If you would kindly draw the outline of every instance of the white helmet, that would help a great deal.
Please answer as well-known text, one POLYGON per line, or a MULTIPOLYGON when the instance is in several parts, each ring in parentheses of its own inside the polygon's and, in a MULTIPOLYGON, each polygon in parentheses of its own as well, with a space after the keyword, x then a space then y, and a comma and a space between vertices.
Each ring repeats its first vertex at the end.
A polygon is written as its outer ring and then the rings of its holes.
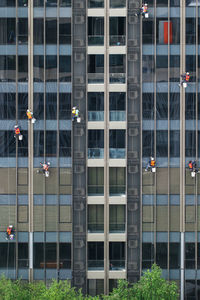
POLYGON ((14 128, 17 128, 18 126, 19 125, 15 125, 14 128))
POLYGON ((187 75, 189 75, 189 72, 186 72, 187 75))
POLYGON ((147 2, 146 4, 145 2, 145 6, 148 6, 147 2))
POLYGON ((154 160, 154 157, 151 157, 151 160, 154 160))
POLYGON ((9 228, 13 228, 13 225, 9 225, 9 228))

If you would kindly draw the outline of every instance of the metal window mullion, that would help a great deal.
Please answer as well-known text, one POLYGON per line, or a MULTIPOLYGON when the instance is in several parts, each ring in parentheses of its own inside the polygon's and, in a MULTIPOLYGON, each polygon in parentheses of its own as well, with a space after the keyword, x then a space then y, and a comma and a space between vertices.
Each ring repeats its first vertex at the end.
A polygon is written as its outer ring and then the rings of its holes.
POLYGON ((59 174, 60 168, 60 159, 59 155, 60 151, 59 138, 59 89, 60 85, 59 78, 59 54, 60 50, 59 43, 60 42, 59 35, 59 31, 60 5, 59 0, 58 0, 57 7, 57 279, 59 282, 60 263, 59 250, 60 232, 60 228, 59 224, 60 220, 60 196, 59 192, 60 182, 60 178, 59 174))
MULTIPOLYGON (((168 220, 167 229, 168 233, 167 250, 167 262, 168 278, 169 281, 170 277, 169 271, 170 263, 170 221, 170 70, 170 37, 168 37, 168 177, 167 181, 168 179, 167 185, 168 183, 168 202, 167 206, 168 214, 168 220)), ((170 31, 170 0, 168 0, 168 34, 170 31)))
MULTIPOLYGON (((44 105, 44 163, 46 159, 46 1, 44 1, 44 97, 43 101, 44 105)), ((43 177, 43 224, 44 242, 44 249, 43 247, 44 253, 44 279, 46 284, 46 179, 44 175, 43 177)))
MULTIPOLYGON (((157 158, 156 157, 156 98, 157 84, 156 82, 157 78, 156 73, 157 69, 156 60, 157 49, 156 36, 157 31, 156 30, 156 21, 157 23, 156 16, 156 1, 158 0, 155 0, 155 3, 154 8, 155 6, 154 13, 154 64, 155 68, 154 77, 154 128, 153 126, 154 134, 154 153, 150 155, 154 155, 156 161, 157 158)), ((151 174, 153 175, 155 180, 153 188, 154 200, 153 221, 154 219, 154 260, 156 263, 156 231, 157 227, 156 224, 157 206, 156 192, 157 182, 156 178, 157 180, 156 172, 155 174, 151 174)))
MULTIPOLYGON (((140 23, 140 48, 141 52, 140 63, 140 107, 140 153, 140 277, 142 274, 142 249, 143 229, 143 220, 142 222, 143 215, 142 210, 143 212, 143 206, 142 202, 143 196, 143 164, 142 166, 143 158, 143 129, 142 131, 143 125, 143 92, 142 88, 143 78, 143 74, 142 70, 143 66, 143 34, 142 36, 143 28, 143 24, 141 20, 140 23)), ((127 113, 127 118, 128 116, 128 111, 127 113)), ((141 0, 140 3, 141 5, 141 0)))
MULTIPOLYGON (((198 297, 197 279, 197 275, 198 263, 197 264, 198 257, 198 213, 198 176, 199 175, 195 176, 195 292, 196 300, 198 297)), ((196 159, 198 162, 198 66, 198 41, 198 0, 196 0, 196 110, 195 114, 196 120, 196 159)))
MULTIPOLYGON (((15 238, 16 248, 16 280, 18 277, 18 140, 16 137, 15 141, 16 139, 16 203, 15 207, 16 221, 16 234, 15 238)), ((15 17, 16 23, 15 22, 16 26, 16 82, 15 80, 16 88, 15 94, 16 96, 16 124, 18 124, 18 4, 17 0, 16 1, 16 19, 15 17)))

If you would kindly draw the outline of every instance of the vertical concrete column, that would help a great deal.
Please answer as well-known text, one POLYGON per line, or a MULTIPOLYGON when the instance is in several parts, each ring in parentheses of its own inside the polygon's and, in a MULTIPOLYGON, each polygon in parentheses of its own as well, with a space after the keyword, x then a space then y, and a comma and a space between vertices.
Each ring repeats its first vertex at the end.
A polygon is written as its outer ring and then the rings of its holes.
MULTIPOLYGON (((28 172, 29 180, 28 184, 29 212, 29 281, 33 281, 33 125, 30 121, 28 124, 28 172)), ((28 70, 29 74, 28 81, 28 105, 30 110, 33 110, 33 1, 29 0, 28 5, 28 70)))

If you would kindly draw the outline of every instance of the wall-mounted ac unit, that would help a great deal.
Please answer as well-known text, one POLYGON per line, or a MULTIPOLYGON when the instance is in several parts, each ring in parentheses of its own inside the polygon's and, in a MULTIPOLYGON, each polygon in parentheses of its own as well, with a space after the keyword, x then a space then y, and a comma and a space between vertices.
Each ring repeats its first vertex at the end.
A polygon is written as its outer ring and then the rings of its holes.
POLYGON ((138 196, 139 192, 138 194, 138 189, 136 188, 129 188, 128 191, 128 195, 133 196, 138 196))
POLYGON ((74 247, 78 249, 82 248, 86 245, 85 244, 84 240, 75 240, 74 243, 74 247))
POLYGON ((77 9, 82 9, 86 6, 84 6, 84 2, 82 1, 74 1, 74 8, 77 9))
POLYGON ((128 42, 128 47, 138 47, 139 45, 139 40, 137 39, 129 39, 128 42))
POLYGON ((85 194, 85 189, 83 188, 75 188, 74 190, 74 194, 78 196, 84 196, 85 194))
POLYGON ((78 77, 74 77, 74 83, 77 84, 84 84, 85 82, 85 78, 82 76, 76 76, 78 77))
MULTIPOLYGON (((138 159, 139 156, 137 151, 129 151, 128 154, 128 159, 138 159)), ((131 127, 131 129, 132 129, 132 128, 131 127)), ((130 130, 130 129, 129 128, 129 130, 130 130)))
POLYGON ((85 23, 85 17, 81 15, 79 17, 78 15, 74 17, 74 20, 75 24, 80 25, 85 23))
POLYGON ((74 279, 75 286, 79 286, 84 284, 85 280, 84 281, 84 277, 77 276, 79 277, 75 276, 74 279))
POLYGON ((131 16, 128 17, 128 23, 133 25, 134 24, 140 23, 139 22, 139 18, 136 16, 131 15, 131 16))
POLYGON ((74 47, 81 47, 85 46, 85 43, 83 39, 74 39, 74 47))
POLYGON ((128 206, 128 210, 131 211, 136 211, 138 208, 138 203, 136 202, 132 203, 129 203, 128 206))
POLYGON ((75 165, 74 168, 74 173, 78 174, 82 174, 85 170, 85 169, 84 165, 75 165))
POLYGON ((135 250, 138 246, 138 240, 129 240, 128 243, 128 247, 130 248, 134 248, 135 250))
POLYGON ((84 53, 80 53, 76 52, 74 58, 75 58, 75 62, 82 62, 85 58, 85 54, 84 53))
POLYGON ((132 100, 133 100, 137 99, 139 95, 138 91, 134 90, 136 91, 129 91, 128 94, 128 98, 132 100))
POLYGON ((84 130, 84 129, 79 127, 75 127, 74 131, 74 135, 77 136, 83 136, 85 131, 84 130))
POLYGON ((128 173, 135 174, 139 172, 139 169, 137 165, 133 165, 135 166, 128 166, 128 173))
POLYGON ((84 203, 80 202, 76 202, 78 203, 74 202, 74 210, 79 211, 83 211, 85 207, 84 203))
POLYGON ((83 226, 79 225, 75 225, 74 228, 74 232, 78 233, 82 233, 83 231, 83 226))
POLYGON ((78 100, 80 100, 84 98, 84 91, 80 90, 75 90, 74 93, 74 98, 78 100))

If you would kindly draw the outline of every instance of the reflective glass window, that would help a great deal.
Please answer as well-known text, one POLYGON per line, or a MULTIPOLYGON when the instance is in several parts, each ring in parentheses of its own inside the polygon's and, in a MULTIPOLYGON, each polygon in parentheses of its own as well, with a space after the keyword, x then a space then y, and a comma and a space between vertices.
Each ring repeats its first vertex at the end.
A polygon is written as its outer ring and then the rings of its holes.
POLYGON ((195 267, 195 243, 185 243, 185 268, 188 269, 194 269, 195 267))
POLYGON ((15 119, 16 115, 16 103, 15 94, 13 93, 0 93, 0 118, 1 120, 6 119, 15 119))
POLYGON ((60 150, 59 155, 62 157, 71 157, 71 131, 67 130, 66 131, 62 130, 60 130, 59 133, 59 152, 60 150))
POLYGON ((165 130, 160 131, 158 129, 156 132, 156 156, 159 157, 164 157, 168 156, 168 132, 165 130))
POLYGON ((153 120, 154 118, 154 94, 152 93, 143 93, 142 98, 143 98, 142 105, 143 105, 142 107, 143 119, 149 119, 153 120))
POLYGON ((152 265, 154 261, 154 245, 151 243, 143 243, 142 246, 142 267, 143 269, 150 268, 151 268, 152 265))
POLYGON ((59 43, 62 44, 71 44, 71 18, 59 18, 59 43))
POLYGON ((170 243, 169 246, 169 265, 170 269, 179 269, 180 265, 180 243, 170 243))
POLYGON ((152 129, 151 131, 143 130, 142 134, 143 144, 143 148, 142 146, 143 152, 143 157, 151 157, 149 156, 153 155, 154 151, 154 132, 152 129))
POLYGON ((50 19, 46 19, 46 43, 49 44, 57 44, 57 20, 52 18, 50 19))
POLYGON ((0 44, 14 44, 16 41, 16 22, 15 18, 1 18, 0 21, 0 44))
POLYGON ((33 36, 34 44, 43 44, 44 42, 44 22, 43 18, 34 18, 33 23, 33 36))

